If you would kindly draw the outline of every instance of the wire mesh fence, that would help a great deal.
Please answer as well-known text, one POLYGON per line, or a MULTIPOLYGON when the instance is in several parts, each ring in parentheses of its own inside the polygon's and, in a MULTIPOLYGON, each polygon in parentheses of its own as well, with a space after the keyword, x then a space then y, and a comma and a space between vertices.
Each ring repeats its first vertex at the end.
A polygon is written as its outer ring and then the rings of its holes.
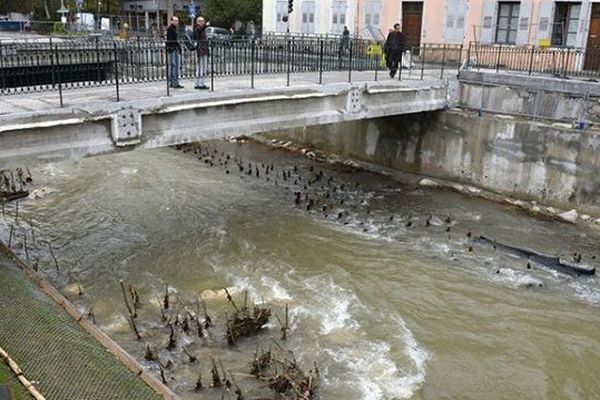
POLYGON ((0 314, 0 342, 24 371, 29 379, 36 381, 36 386, 48 400, 85 400, 124 399, 157 400, 161 397, 150 389, 144 382, 122 364, 93 338, 80 328, 78 324, 64 310, 47 298, 29 281, 24 279, 17 269, 5 255, 0 252, 0 302, 3 306, 3 310, 0 314))

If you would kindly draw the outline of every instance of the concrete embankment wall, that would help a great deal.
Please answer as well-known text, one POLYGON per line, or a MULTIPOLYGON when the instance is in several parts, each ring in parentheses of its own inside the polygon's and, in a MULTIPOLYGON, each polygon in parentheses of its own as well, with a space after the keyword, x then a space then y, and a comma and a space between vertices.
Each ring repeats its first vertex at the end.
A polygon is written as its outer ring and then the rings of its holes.
POLYGON ((563 125, 529 121, 513 117, 487 115, 483 117, 462 111, 448 111, 417 114, 345 123, 273 133, 269 136, 290 140, 347 157, 366 161, 404 171, 470 184, 498 193, 525 200, 534 200, 545 205, 568 209, 574 208, 596 216, 600 216, 600 129, 575 130, 563 125))
POLYGON ((600 85, 596 82, 589 82, 580 80, 558 79, 551 76, 529 76, 521 74, 515 74, 468 71, 461 71, 458 103, 464 108, 496 113, 554 120, 568 122, 583 121, 587 124, 600 124, 600 85))

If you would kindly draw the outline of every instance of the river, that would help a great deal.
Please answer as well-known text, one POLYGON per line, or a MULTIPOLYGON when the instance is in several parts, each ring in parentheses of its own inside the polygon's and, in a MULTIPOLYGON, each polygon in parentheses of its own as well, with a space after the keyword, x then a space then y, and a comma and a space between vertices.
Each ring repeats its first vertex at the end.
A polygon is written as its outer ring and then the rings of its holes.
MULTIPOLYGON (((208 145, 213 167, 193 154, 171 149, 140 151, 47 165, 33 171, 36 183, 51 192, 39 199, 20 202, 20 220, 33 220, 37 236, 51 241, 61 269, 57 273, 45 245, 32 246, 30 258, 41 257, 40 265, 48 279, 61 289, 72 279, 80 282, 85 295, 71 298, 83 312, 93 308, 98 325, 157 374, 156 364, 143 360, 145 342, 155 348, 163 362, 171 359, 175 366, 165 372, 170 387, 184 399, 221 399, 221 390, 204 388, 200 395, 192 389, 200 370, 208 386, 211 354, 230 370, 248 399, 265 395, 265 388, 246 376, 257 344, 278 351, 280 345, 291 351, 305 371, 317 363, 321 376, 321 399, 591 399, 600 397, 600 285, 597 277, 573 277, 535 265, 527 269, 527 260, 506 254, 473 240, 481 235, 551 254, 571 255, 576 252, 592 265, 600 255, 600 233, 589 227, 534 219, 503 205, 454 193, 401 184, 385 176, 312 161, 305 157, 254 143, 215 142, 208 145), (279 323, 273 317, 264 332, 228 347, 221 328, 225 312, 232 312, 225 299, 211 291, 230 287, 238 304, 243 301, 243 289, 282 317, 285 304, 290 306, 291 324, 288 341, 279 345, 279 323), (177 351, 165 350, 168 332, 161 324, 159 306, 168 283, 174 302, 195 311, 194 301, 202 292, 207 299, 208 310, 217 326, 206 341, 179 333, 177 351), (142 303, 139 320, 143 341, 136 341, 125 320, 126 312, 118 280, 137 286, 142 303), (190 364, 180 345, 199 357, 199 362, 190 364), (234 160, 241 159, 245 169, 241 173, 234 160), (309 186, 307 180, 321 175, 321 179, 309 186), (299 204, 295 204, 295 191, 301 191, 299 204)), ((2 234, 6 240, 6 224, 11 222, 11 204, 2 234)))

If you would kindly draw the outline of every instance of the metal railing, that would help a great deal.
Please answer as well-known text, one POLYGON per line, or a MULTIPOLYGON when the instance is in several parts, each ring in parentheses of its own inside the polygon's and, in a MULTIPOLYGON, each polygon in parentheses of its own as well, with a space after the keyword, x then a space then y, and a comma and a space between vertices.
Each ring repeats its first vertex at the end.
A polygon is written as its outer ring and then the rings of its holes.
MULTIPOLYGON (((64 90, 89 87, 114 87, 118 101, 120 86, 144 82, 166 82, 168 74, 168 57, 164 42, 140 37, 134 40, 109 40, 95 37, 81 40, 49 40, 44 42, 26 43, 18 42, 0 43, 0 95, 11 95, 47 91, 58 91, 62 107, 64 90)), ((214 91, 215 77, 237 76, 242 75, 250 77, 251 87, 254 87, 254 77, 260 75, 286 75, 289 87, 292 74, 305 73, 314 73, 322 84, 324 73, 332 71, 342 71, 347 74, 348 81, 352 81, 352 73, 356 71, 373 71, 373 80, 378 80, 386 66, 379 45, 365 40, 310 39, 288 36, 263 38, 255 40, 225 40, 209 42, 208 78, 214 91)), ((462 46, 446 45, 424 45, 407 52, 409 60, 405 59, 406 73, 414 79, 427 77, 444 78, 444 74, 456 74, 463 58, 462 46)), ((180 79, 195 79, 198 58, 196 52, 188 50, 182 42, 180 79)), ((402 70, 398 78, 403 79, 402 70)))
POLYGON ((475 43, 470 43, 465 65, 465 69, 482 69, 493 70, 497 72, 511 72, 527 74, 547 75, 564 78, 569 77, 600 78, 600 49, 590 48, 562 48, 558 47, 542 48, 534 46, 519 46, 498 44, 494 45, 475 43))

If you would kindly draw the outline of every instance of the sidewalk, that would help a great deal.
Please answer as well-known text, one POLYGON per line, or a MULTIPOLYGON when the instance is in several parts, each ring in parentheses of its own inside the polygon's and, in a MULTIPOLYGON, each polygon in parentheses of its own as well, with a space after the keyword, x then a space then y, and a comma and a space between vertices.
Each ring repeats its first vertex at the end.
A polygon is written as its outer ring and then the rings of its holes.
MULTIPOLYGON (((0 115, 60 108, 59 90, 49 91, 16 93, 0 95, 0 115)), ((225 93, 251 89, 251 77, 247 75, 237 76, 223 76, 215 77, 214 84, 214 92, 195 90, 193 80, 180 80, 185 89, 170 89, 170 97, 194 94, 207 99, 225 93)), ((87 87, 63 90, 63 100, 65 109, 96 103, 116 102, 116 86, 87 87)), ((124 101, 162 97, 167 95, 167 84, 164 80, 156 82, 127 84, 119 87, 120 101, 124 101)), ((402 83, 408 87, 417 87, 431 85, 432 81, 438 81, 441 75, 439 70, 426 70, 422 81, 420 70, 403 70, 402 83)), ((254 88, 260 90, 281 89, 287 86, 287 74, 274 74, 272 75, 255 75, 254 80, 254 88)), ((305 73, 296 73, 290 76, 290 86, 298 88, 319 85, 319 72, 307 72, 305 73)), ((323 84, 348 82, 349 75, 348 71, 323 72, 323 84)), ((376 71, 352 71, 351 76, 352 83, 375 82, 376 71)), ((379 70, 376 75, 379 82, 393 81, 386 70, 379 70)), ((456 79, 456 71, 446 71, 445 76, 451 79, 456 79)), ((210 76, 205 83, 210 86, 210 76)))
MULTIPOLYGON (((60 307, 49 299, 2 253, 0 253, 0 303, 2 308, 0 314, 0 345, 18 363, 24 374, 48 400, 100 400, 111 399, 134 400, 158 400, 162 398, 104 348, 99 342, 88 334, 60 307)), ((22 387, 14 387, 16 381, 10 378, 8 382, 12 387, 13 391, 22 393, 22 387)), ((0 377, 5 373, 1 370, 0 377)))

